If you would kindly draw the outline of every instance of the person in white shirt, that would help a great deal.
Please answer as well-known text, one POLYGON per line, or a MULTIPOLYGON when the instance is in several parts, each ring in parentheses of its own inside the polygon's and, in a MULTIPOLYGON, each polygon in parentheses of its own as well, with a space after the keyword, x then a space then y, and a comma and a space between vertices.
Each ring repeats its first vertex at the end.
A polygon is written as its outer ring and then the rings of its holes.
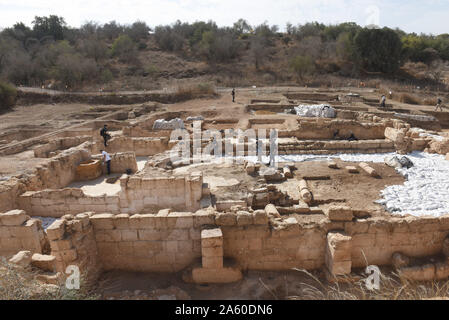
POLYGON ((111 158, 109 154, 105 151, 104 150, 100 150, 103 156, 103 162, 106 163, 107 167, 107 174, 109 175, 111 174, 111 170, 110 166, 111 162, 111 158))

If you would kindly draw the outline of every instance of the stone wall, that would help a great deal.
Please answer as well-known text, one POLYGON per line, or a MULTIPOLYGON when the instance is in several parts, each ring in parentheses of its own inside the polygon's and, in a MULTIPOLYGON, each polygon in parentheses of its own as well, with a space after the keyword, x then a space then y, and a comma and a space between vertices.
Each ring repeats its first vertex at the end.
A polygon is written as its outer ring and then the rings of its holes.
POLYGON ((36 215, 48 217, 60 217, 66 214, 76 214, 88 211, 101 212, 107 212, 115 214, 124 213, 139 213, 145 211, 149 212, 163 208, 170 208, 177 210, 195 211, 199 209, 202 195, 202 187, 203 181, 201 173, 192 173, 192 175, 176 177, 149 177, 129 176, 125 175, 120 178, 121 191, 117 195, 109 196, 88 196, 80 189, 75 188, 55 189, 49 189, 38 191, 28 191, 19 196, 18 207, 36 215))
POLYGON ((202 256, 201 243, 201 230, 219 227, 223 234, 223 257, 235 260, 241 270, 288 270, 292 268, 303 268, 309 270, 321 268, 325 265, 329 231, 347 235, 350 255, 345 256, 345 262, 353 268, 363 267, 367 265, 391 265, 392 253, 401 252, 412 257, 424 257, 441 252, 443 241, 449 233, 449 216, 437 218, 380 218, 358 219, 347 222, 333 222, 324 217, 321 222, 312 224, 302 224, 297 222, 296 218, 276 219, 270 216, 263 210, 251 212, 243 211, 224 213, 217 213, 212 208, 191 213, 161 210, 156 214, 97 214, 90 216, 98 252, 98 259, 106 270, 118 269, 122 270, 164 272, 177 272, 189 266, 202 256))
POLYGON ((34 156, 38 158, 45 158, 52 157, 54 152, 63 150, 71 148, 79 145, 87 141, 92 141, 92 136, 79 136, 77 137, 70 137, 54 139, 49 141, 49 143, 34 148, 34 156))
POLYGON ((79 146, 62 151, 58 156, 50 159, 43 165, 38 166, 33 169, 32 173, 18 176, 5 181, 0 182, 0 211, 5 211, 17 208, 19 195, 27 191, 31 191, 40 190, 48 188, 63 188, 75 180, 76 172, 76 166, 83 161, 90 159, 90 154, 91 142, 85 142, 79 146))
POLYGON ((40 220, 36 219, 32 219, 22 210, 14 210, 4 213, 0 213, 0 256, 8 257, 13 255, 20 251, 25 250, 30 251, 33 253, 42 253, 46 245, 46 238, 40 220))
POLYGON ((299 129, 294 131, 286 131, 280 130, 278 134, 279 138, 286 137, 294 137, 305 140, 316 139, 322 140, 333 139, 334 134, 338 129, 340 138, 348 138, 353 133, 357 139, 361 140, 380 139, 384 139, 385 125, 384 123, 373 123, 367 122, 363 123, 352 120, 335 120, 315 119, 311 120, 299 119, 299 129))
POLYGON ((47 228, 47 235, 50 242, 51 251, 51 255, 55 257, 55 269, 62 274, 66 274, 66 268, 69 266, 75 266, 79 267, 80 272, 84 277, 83 281, 88 281, 96 279, 101 269, 94 233, 90 218, 93 214, 88 212, 74 216, 66 215, 61 219, 57 220, 47 228))
MULTIPOLYGON (((118 152, 120 153, 110 154, 111 160, 111 173, 126 173, 127 169, 131 169, 132 173, 136 173, 138 170, 135 152, 118 152)), ((105 164, 102 165, 103 174, 107 174, 107 168, 105 164)), ((102 159, 102 154, 92 156, 93 159, 102 159)))
MULTIPOLYGON (((116 137, 108 141, 108 147, 106 147, 106 151, 110 153, 125 152, 130 151, 134 152, 136 156, 151 156, 156 154, 161 153, 169 149, 168 138, 133 138, 121 136, 120 137, 116 137)), ((98 144, 96 152, 104 146, 98 144)))

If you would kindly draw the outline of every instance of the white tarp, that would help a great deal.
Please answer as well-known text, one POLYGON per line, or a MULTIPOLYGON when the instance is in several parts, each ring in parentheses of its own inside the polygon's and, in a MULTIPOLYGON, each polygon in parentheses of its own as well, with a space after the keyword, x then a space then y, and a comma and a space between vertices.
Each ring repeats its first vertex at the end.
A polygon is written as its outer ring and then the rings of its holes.
POLYGON ((153 130, 167 130, 184 129, 184 121, 183 123, 182 119, 176 118, 169 121, 167 121, 163 119, 156 120, 153 125, 153 130))
MULTIPOLYGON (((396 170, 407 179, 404 184, 388 186, 381 193, 381 199, 376 202, 385 206, 388 211, 393 214, 400 215, 410 214, 416 216, 421 216, 428 215, 437 217, 443 215, 449 214, 449 161, 442 155, 415 151, 406 156, 413 162, 414 166, 408 169, 404 167, 396 170)), ((355 162, 365 162, 384 163, 386 156, 394 156, 403 157, 395 153, 389 153, 385 154, 347 154, 325 155, 281 155, 276 157, 279 162, 298 162, 316 160, 316 161, 327 160, 334 158, 339 158, 344 161, 355 162)), ((245 160, 256 162, 258 157, 245 157, 245 160)), ((264 157, 264 161, 268 161, 268 157, 264 157)))
POLYGON ((319 104, 321 105, 299 105, 298 107, 294 107, 295 111, 298 116, 307 117, 331 118, 336 118, 336 113, 335 109, 328 105, 324 104, 319 104))

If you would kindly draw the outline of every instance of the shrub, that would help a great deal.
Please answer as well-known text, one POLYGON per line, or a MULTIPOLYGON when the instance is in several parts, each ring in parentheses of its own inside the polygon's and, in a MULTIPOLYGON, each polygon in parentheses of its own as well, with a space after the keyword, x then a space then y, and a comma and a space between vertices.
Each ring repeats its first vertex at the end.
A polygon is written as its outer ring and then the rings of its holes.
POLYGON ((17 91, 15 87, 5 82, 0 82, 0 111, 2 111, 10 108, 14 106, 16 102, 17 96, 17 91))
POLYGON ((179 100, 184 100, 198 98, 205 96, 216 95, 216 90, 215 86, 211 83, 207 82, 200 82, 202 83, 187 84, 183 84, 179 85, 176 89, 176 95, 179 100))
POLYGON ((407 93, 402 93, 399 100, 400 102, 409 104, 418 105, 422 104, 421 100, 417 97, 411 94, 407 93))
POLYGON ((113 43, 111 51, 112 55, 118 57, 121 61, 128 62, 132 62, 137 58, 136 55, 136 45, 134 42, 129 36, 125 35, 121 35, 113 43))

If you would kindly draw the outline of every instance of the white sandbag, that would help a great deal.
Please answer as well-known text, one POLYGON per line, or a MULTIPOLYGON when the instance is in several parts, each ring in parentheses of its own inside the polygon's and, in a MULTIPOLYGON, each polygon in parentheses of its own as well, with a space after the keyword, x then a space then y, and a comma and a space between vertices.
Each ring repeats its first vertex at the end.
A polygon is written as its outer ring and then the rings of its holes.
POLYGON ((183 119, 176 118, 168 121, 167 121, 163 119, 159 119, 154 122, 153 126, 153 130, 167 130, 184 129, 184 122, 181 120, 183 119))
POLYGON ((322 104, 318 105, 299 105, 298 107, 294 107, 295 111, 298 116, 307 117, 331 118, 336 118, 336 112, 334 108, 328 105, 322 104))

